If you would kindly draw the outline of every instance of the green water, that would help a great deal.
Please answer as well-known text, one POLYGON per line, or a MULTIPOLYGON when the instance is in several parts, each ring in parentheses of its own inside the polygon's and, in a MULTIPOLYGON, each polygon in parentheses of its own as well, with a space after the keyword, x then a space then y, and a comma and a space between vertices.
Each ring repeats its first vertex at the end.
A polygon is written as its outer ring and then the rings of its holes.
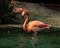
MULTIPOLYGON (((16 29, 13 28, 11 29, 0 29, 0 48, 33 48, 35 47, 31 44, 33 43, 32 38, 32 33, 24 33, 26 32, 20 29, 14 28, 16 29), (10 31, 10 33, 7 32, 10 31)), ((36 48, 60 48, 60 30, 53 29, 51 30, 50 30, 46 31, 48 30, 42 31, 40 31, 37 36, 38 37, 37 46, 36 48)))

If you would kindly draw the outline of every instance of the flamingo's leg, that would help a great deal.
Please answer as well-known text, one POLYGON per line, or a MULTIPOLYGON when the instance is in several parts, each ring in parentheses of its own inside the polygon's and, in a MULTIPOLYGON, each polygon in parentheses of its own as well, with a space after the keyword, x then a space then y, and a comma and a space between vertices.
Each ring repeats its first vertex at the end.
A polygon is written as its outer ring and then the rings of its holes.
POLYGON ((34 48, 36 48, 37 42, 37 32, 34 32, 33 35, 33 39, 32 37, 33 41, 33 44, 34 48))

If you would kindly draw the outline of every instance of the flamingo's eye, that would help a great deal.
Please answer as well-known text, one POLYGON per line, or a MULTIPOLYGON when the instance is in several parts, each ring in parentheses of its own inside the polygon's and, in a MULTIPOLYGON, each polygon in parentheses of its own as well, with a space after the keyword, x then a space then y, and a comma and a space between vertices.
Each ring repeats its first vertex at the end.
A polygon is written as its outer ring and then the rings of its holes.
POLYGON ((23 18, 25 17, 21 15, 22 19, 23 18))

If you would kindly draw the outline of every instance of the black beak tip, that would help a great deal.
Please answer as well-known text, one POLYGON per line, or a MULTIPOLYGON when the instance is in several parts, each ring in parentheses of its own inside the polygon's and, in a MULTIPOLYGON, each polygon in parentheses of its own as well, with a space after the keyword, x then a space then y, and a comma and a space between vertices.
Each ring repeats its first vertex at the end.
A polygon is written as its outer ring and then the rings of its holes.
POLYGON ((49 27, 52 28, 54 27, 49 27))
POLYGON ((22 19, 23 18, 25 17, 21 15, 22 19))
POLYGON ((22 18, 24 18, 23 15, 22 18))

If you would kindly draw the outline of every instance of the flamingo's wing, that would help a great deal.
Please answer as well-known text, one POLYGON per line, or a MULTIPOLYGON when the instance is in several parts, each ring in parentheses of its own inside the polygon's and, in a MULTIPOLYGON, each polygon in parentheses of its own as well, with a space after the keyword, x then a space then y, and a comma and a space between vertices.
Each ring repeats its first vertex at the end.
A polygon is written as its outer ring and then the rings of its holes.
POLYGON ((40 31, 40 28, 38 27, 29 27, 27 28, 29 32, 33 31, 34 32, 40 31))
POLYGON ((41 27, 34 27, 32 30, 35 32, 36 32, 46 29, 43 27, 39 28, 41 27))

